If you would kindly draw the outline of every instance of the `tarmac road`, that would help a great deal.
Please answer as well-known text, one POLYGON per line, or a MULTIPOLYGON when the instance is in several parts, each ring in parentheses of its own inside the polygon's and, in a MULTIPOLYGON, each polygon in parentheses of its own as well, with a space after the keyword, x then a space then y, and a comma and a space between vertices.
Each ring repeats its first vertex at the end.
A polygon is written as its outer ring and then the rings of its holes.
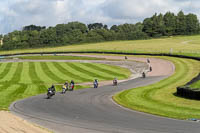
POLYGON ((116 87, 110 85, 97 88, 90 88, 82 90, 78 90, 73 92, 68 92, 64 94, 57 93, 52 99, 46 99, 46 95, 44 94, 36 96, 26 99, 18 101, 12 104, 10 108, 11 112, 12 112, 20 116, 29 121, 36 123, 49 129, 55 132, 62 133, 200 133, 200 125, 198 122, 184 121, 165 118, 147 114, 129 110, 122 107, 113 102, 111 96, 115 93, 125 89, 128 89, 155 83, 167 77, 165 76, 155 77, 148 77, 144 79, 140 78, 135 79, 121 83, 116 87))

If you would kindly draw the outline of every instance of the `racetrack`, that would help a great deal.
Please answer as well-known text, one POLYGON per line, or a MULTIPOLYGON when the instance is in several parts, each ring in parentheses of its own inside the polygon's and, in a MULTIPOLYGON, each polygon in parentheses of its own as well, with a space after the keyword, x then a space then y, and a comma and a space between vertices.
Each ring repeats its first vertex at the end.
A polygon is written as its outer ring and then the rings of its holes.
MULTIPOLYGON (((65 133, 79 133, 77 132, 86 133, 90 132, 93 133, 95 132, 104 133, 108 132, 115 133, 121 132, 126 133, 163 133, 167 132, 170 133, 187 133, 191 132, 195 133, 199 133, 200 128, 199 123, 186 121, 183 121, 165 118, 132 111, 123 108, 114 103, 111 98, 115 93, 125 89, 135 88, 136 87, 148 85, 159 81, 169 76, 169 75, 160 74, 163 76, 157 75, 160 73, 156 72, 151 74, 146 79, 140 78, 135 79, 121 83, 116 87, 110 85, 97 88, 98 89, 91 88, 69 92, 63 95, 58 93, 56 96, 49 100, 45 99, 46 95, 44 94, 26 99, 18 101, 12 104, 10 108, 12 112, 17 114, 30 121, 34 122, 50 129, 56 132, 65 133)), ((153 68, 160 67, 166 67, 166 64, 159 63, 155 64, 152 61, 153 68)), ((173 67, 170 68, 170 70, 173 71, 173 67)), ((164 69, 167 71, 167 69, 163 68, 164 69)))

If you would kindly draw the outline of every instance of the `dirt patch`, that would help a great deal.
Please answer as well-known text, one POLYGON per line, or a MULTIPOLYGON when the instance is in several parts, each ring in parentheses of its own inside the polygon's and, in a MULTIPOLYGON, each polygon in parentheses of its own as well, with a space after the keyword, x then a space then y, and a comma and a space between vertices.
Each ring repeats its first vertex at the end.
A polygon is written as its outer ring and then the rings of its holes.
POLYGON ((187 41, 180 42, 183 44, 187 44, 193 41, 191 40, 187 41))
POLYGON ((24 120, 6 111, 0 111, 0 133, 50 133, 50 132, 44 129, 43 129, 36 125, 31 124, 24 120))

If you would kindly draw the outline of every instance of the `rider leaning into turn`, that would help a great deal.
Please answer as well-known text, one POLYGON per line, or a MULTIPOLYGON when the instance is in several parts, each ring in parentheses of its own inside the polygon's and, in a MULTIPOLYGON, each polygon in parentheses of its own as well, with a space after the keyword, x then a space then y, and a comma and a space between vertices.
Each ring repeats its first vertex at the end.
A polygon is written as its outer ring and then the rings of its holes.
POLYGON ((117 78, 115 77, 113 81, 113 85, 117 85, 117 78))
POLYGON ((98 86, 98 80, 96 78, 93 83, 94 84, 94 88, 97 88, 98 86))
POLYGON ((70 86, 71 90, 73 90, 75 85, 74 81, 72 80, 71 79, 70 86))
POLYGON ((55 91, 55 87, 53 83, 50 89, 53 91, 55 91))
POLYGON ((64 85, 67 91, 68 89, 68 83, 67 80, 64 84, 64 85))

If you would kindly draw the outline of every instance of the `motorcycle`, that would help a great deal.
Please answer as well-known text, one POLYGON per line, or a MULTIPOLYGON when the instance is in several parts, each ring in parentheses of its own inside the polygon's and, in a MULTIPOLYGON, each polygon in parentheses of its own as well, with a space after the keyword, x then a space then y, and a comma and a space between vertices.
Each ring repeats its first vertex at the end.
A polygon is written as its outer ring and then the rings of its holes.
POLYGON ((70 84, 69 90, 72 91, 74 90, 74 84, 70 84))
POLYGON ((150 65, 149 70, 151 73, 152 71, 152 67, 150 65))
POLYGON ((66 93, 67 89, 66 87, 62 87, 62 94, 66 93))
POLYGON ((47 99, 50 99, 54 94, 55 96, 55 90, 53 90, 50 88, 49 87, 47 94, 47 99))
POLYGON ((93 82, 94 88, 98 88, 98 82, 94 82, 94 84, 93 82))
POLYGON ((115 78, 113 81, 113 86, 117 86, 117 80, 115 78))
POLYGON ((146 78, 146 75, 144 71, 142 74, 143 79, 144 78, 146 78))

